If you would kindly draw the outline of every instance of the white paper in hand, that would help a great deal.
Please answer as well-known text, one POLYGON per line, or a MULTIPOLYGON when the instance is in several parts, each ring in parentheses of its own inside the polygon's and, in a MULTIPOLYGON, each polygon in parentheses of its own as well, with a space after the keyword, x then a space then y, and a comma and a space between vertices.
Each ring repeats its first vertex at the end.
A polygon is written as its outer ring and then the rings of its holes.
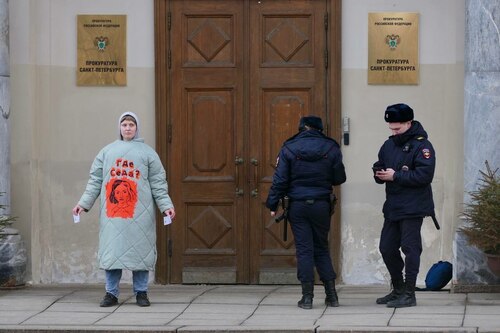
POLYGON ((73 215, 73 219, 74 223, 79 223, 80 221, 80 215, 73 215))
POLYGON ((168 225, 172 223, 171 217, 169 215, 165 215, 167 216, 164 216, 163 221, 164 225, 168 225))

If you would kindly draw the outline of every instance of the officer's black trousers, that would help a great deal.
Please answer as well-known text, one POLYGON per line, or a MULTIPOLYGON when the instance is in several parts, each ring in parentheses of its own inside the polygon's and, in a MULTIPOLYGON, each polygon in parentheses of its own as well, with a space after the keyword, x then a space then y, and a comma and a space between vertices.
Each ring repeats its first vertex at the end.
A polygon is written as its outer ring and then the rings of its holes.
POLYGON ((297 275, 298 279, 301 283, 308 282, 314 282, 314 266, 316 268, 321 280, 326 281, 335 280, 336 275, 333 269, 332 262, 329 251, 328 239, 328 235, 330 228, 330 202, 325 200, 309 203, 302 201, 294 201, 290 204, 289 217, 290 222, 295 241, 297 264, 297 275))
POLYGON ((379 248, 385 264, 393 280, 400 280, 403 278, 402 273, 404 267, 406 281, 415 282, 419 271, 420 257, 422 250, 421 229, 423 218, 414 218, 395 221, 390 221, 386 219, 382 230, 379 248), (406 255, 403 261, 400 249, 406 255))

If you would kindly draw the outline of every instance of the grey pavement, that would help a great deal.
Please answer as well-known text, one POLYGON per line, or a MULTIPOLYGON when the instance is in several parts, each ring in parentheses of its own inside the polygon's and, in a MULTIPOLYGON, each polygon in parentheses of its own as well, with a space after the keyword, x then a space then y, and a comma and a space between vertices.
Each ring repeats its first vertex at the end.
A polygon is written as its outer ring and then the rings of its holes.
POLYGON ((389 292, 387 286, 337 286, 340 308, 328 308, 324 306, 324 293, 322 285, 316 285, 313 310, 299 309, 296 304, 300 296, 300 286, 290 285, 151 285, 148 295, 152 303, 151 307, 137 307, 130 285, 122 284, 118 306, 107 308, 98 307, 104 293, 102 285, 79 285, 35 286, 12 290, 0 290, 0 332, 145 332, 305 332, 500 332, 500 293, 451 293, 447 291, 431 292, 417 291, 417 307, 394 309, 375 304, 375 299, 389 292))

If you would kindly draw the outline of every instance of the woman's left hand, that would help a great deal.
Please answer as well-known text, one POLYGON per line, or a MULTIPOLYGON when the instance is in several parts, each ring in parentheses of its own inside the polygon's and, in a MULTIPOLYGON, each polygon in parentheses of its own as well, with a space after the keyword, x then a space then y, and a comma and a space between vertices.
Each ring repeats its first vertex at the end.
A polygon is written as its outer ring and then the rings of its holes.
POLYGON ((170 218, 173 220, 174 219, 176 214, 175 215, 175 211, 174 208, 170 208, 172 209, 166 209, 168 210, 164 211, 164 215, 167 216, 167 215, 171 217, 170 218))

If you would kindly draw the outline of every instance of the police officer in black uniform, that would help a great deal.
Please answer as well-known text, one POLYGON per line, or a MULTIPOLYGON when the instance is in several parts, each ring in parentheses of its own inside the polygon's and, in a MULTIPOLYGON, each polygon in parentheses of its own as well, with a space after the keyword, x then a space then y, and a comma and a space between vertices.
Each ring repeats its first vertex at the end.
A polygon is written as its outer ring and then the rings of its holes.
POLYGON ((435 169, 435 153, 432 145, 428 140, 428 135, 420 123, 414 120, 414 114, 412 108, 405 104, 395 104, 387 107, 384 118, 393 134, 383 144, 378 155, 378 161, 373 164, 374 178, 377 183, 385 184, 386 194, 386 200, 383 207, 384 221, 379 248, 386 266, 390 274, 393 289, 389 294, 376 300, 376 304, 385 304, 389 307, 395 308, 416 306, 415 286, 420 264, 420 256, 422 251, 421 228, 424 216, 434 216, 434 205, 431 186, 435 169), (402 259, 400 249, 406 258, 402 259), (403 268, 405 273, 405 281, 403 277, 403 268))
POLYGON ((325 304, 334 307, 338 306, 338 299, 335 287, 336 274, 333 268, 329 251, 328 236, 330 228, 330 195, 332 191, 332 186, 341 184, 345 182, 346 176, 341 153, 338 143, 322 133, 323 129, 321 118, 313 116, 309 116, 300 118, 299 133, 285 141, 279 153, 272 185, 265 205, 271 210, 271 216, 275 216, 280 198, 288 195, 290 202, 288 215, 295 241, 297 264, 297 276, 302 285, 302 297, 297 306, 305 309, 311 309, 313 300, 314 278, 314 268, 315 266, 324 285, 326 295, 325 304))

